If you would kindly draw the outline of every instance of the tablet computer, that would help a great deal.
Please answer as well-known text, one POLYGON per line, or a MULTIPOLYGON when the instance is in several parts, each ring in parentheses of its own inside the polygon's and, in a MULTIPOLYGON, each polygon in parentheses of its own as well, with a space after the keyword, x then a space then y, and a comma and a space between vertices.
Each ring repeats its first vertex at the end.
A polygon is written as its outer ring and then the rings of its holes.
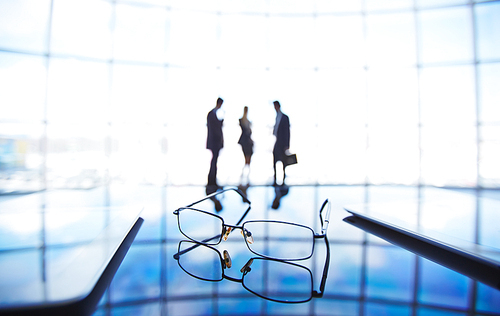
MULTIPOLYGON (((480 243, 475 235, 465 233, 462 225, 472 226, 470 213, 475 214, 477 210, 471 209, 467 212, 463 210, 464 205, 457 206, 457 199, 452 197, 440 198, 438 194, 429 199, 422 199, 406 200, 383 203, 369 203, 345 206, 345 210, 352 215, 342 219, 347 223, 423 257, 492 287, 500 291, 500 249, 494 244, 480 243), (419 215, 424 209, 427 214, 427 220, 420 220, 419 215), (437 226, 432 222, 439 222, 437 226), (459 212, 458 208, 463 208, 459 212)), ((486 201, 479 201, 479 203, 472 203, 468 208, 474 208, 486 201)), ((486 203, 497 205, 500 210, 500 201, 490 201, 486 203)))
MULTIPOLYGON (((0 251, 0 265, 2 277, 0 295, 0 315, 90 315, 95 312, 96 307, 115 274, 136 236, 144 220, 139 216, 141 210, 111 210, 103 208, 83 211, 67 210, 61 213, 51 212, 51 216, 57 218, 60 214, 62 218, 69 212, 74 218, 84 213, 91 219, 78 221, 63 230, 67 235, 75 235, 77 230, 80 235, 90 234, 91 238, 75 242, 44 245, 22 249, 9 249, 0 251), (91 228, 96 226, 101 227, 97 233, 91 228), (104 216, 106 220, 99 220, 104 216), (100 225, 103 221, 105 225, 100 225)), ((44 235, 51 235, 45 231, 44 235)))

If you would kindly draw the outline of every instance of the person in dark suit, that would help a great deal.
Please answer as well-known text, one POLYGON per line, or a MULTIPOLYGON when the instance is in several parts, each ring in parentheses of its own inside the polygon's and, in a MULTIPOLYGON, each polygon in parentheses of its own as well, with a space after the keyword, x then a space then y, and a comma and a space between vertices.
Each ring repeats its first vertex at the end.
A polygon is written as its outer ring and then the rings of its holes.
POLYGON ((218 119, 217 112, 221 107, 223 103, 223 99, 218 98, 215 107, 208 113, 207 118, 207 139, 206 148, 212 151, 212 158, 209 172, 208 177, 208 185, 218 186, 216 179, 217 179, 217 162, 220 151, 223 147, 223 133, 222 131, 223 119, 218 119))
POLYGON ((276 165, 278 161, 281 161, 283 166, 283 184, 285 184, 285 170, 286 166, 285 164, 286 152, 290 146, 290 126, 289 117, 285 114, 281 112, 281 106, 278 100, 273 102, 277 115, 273 133, 276 138, 275 144, 273 150, 273 158, 274 180, 274 184, 277 185, 276 172, 276 165))

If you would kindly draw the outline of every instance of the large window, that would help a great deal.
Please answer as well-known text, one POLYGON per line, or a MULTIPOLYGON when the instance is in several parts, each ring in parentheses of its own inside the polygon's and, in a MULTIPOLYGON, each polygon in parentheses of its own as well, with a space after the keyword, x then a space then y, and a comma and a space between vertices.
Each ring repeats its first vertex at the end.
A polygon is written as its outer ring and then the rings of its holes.
POLYGON ((287 184, 419 184, 441 186, 500 187, 500 119, 498 87, 500 83, 500 1, 474 2, 455 0, 313 2, 260 1, 251 5, 244 1, 219 2, 203 1, 124 1, 0 0, 0 192, 28 191, 49 188, 86 188, 121 181, 160 184, 205 184, 211 153, 205 149, 206 116, 219 96, 223 98, 225 146, 219 158, 219 183, 237 185, 245 159, 237 142, 240 132, 238 120, 248 105, 255 144, 250 180, 254 184, 271 184, 274 112, 272 101, 279 100, 291 121, 291 151, 297 153, 299 162, 287 170, 287 184))

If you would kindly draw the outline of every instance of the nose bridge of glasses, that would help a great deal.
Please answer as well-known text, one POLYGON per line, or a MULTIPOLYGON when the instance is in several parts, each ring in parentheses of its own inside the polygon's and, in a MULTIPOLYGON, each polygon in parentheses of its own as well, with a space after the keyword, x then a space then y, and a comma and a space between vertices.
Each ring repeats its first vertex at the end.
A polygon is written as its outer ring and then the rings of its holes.
POLYGON ((251 244, 253 243, 253 237, 251 232, 247 229, 242 226, 240 226, 228 225, 224 224, 223 229, 223 240, 227 242, 228 236, 229 238, 230 233, 237 229, 241 231, 240 232, 247 242, 251 244))

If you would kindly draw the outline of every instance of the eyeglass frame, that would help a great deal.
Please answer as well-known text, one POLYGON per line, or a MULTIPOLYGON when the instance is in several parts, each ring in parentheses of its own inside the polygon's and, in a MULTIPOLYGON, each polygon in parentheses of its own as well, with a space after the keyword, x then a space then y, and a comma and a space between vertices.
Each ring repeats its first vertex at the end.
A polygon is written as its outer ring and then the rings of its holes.
MULTIPOLYGON (((304 226, 312 230, 314 234, 313 243, 313 250, 307 259, 313 255, 316 239, 323 238, 325 242, 326 250, 326 258, 321 281, 319 291, 313 290, 312 296, 311 298, 315 297, 320 298, 323 296, 330 263, 330 247, 327 235, 327 231, 329 223, 330 213, 331 210, 329 201, 326 199, 321 206, 320 211, 321 234, 315 234, 311 227, 304 226), (322 214, 323 210, 328 204, 327 213, 324 220, 322 214)), ((235 225, 231 227, 240 228, 238 226, 248 214, 251 208, 251 203, 246 196, 239 189, 231 188, 212 193, 204 198, 185 206, 184 208, 190 208, 194 205, 228 191, 232 190, 238 193, 242 197, 243 201, 249 204, 247 209, 235 225)), ((185 236, 197 245, 195 245, 189 249, 181 251, 178 248, 178 252, 173 256, 175 260, 179 260, 180 255, 199 246, 206 246, 215 249, 220 254, 220 252, 214 248, 206 244, 201 243, 192 239, 184 234, 180 228, 179 218, 178 214, 181 207, 173 212, 177 215, 179 231, 185 236)), ((264 256, 257 254, 259 256, 267 259, 285 262, 287 261, 264 256)), ((222 217, 205 211, 201 211, 213 216, 219 217, 221 219, 224 227, 224 221, 222 217)), ((248 248, 253 253, 255 253, 248 246, 246 238, 244 238, 248 248)), ((303 225, 287 222, 282 222, 302 226, 303 225)), ((220 236, 221 239, 217 244, 222 240, 222 232, 220 236)), ((215 236, 211 239, 219 237, 219 236, 215 236)), ((266 221, 269 222, 278 222, 276 221, 266 221)), ((260 294, 256 296, 262 297, 260 294)), ((305 260, 304 258, 299 260, 305 260)))
MULTIPOLYGON (((238 189, 231 188, 213 193, 202 199, 186 206, 179 208, 172 213, 177 216, 178 229, 188 239, 197 243, 208 245, 218 245, 229 233, 235 229, 239 229, 242 231, 246 246, 253 253, 264 258, 291 261, 297 261, 309 259, 314 254, 315 240, 321 238, 327 238, 326 233, 329 224, 330 210, 330 204, 327 198, 324 202, 320 209, 321 234, 316 234, 312 228, 308 226, 291 222, 271 220, 253 220, 244 222, 241 226, 239 225, 247 215, 251 208, 251 203, 242 192, 238 189), (312 232, 313 240, 313 244, 311 253, 305 257, 290 259, 277 258, 265 255, 252 250, 245 235, 244 225, 247 223, 255 223, 253 222, 268 223, 274 223, 298 226, 309 230, 312 232), (245 202, 249 203, 249 207, 244 213, 236 225, 231 225, 225 224, 223 217, 200 209, 192 208, 192 206, 203 201, 230 190, 234 190, 242 197, 245 202), (180 218, 179 215, 182 210, 192 210, 216 217, 221 220, 222 226, 221 234, 202 240, 196 240, 185 234, 181 228, 180 218), (326 217, 324 220, 322 214, 324 209, 328 205, 326 217), (217 238, 219 240, 215 243, 209 243, 207 242, 217 238)), ((181 253, 177 253, 174 257, 178 255, 181 253)))
POLYGON ((239 279, 226 275, 224 271, 228 267, 227 262, 223 257, 218 249, 209 245, 189 240, 183 240, 179 242, 177 254, 174 256, 180 268, 189 275, 200 280, 212 282, 219 282, 225 279, 234 282, 241 283, 245 289, 255 295, 264 299, 276 302, 292 304, 299 303, 304 303, 309 301, 314 298, 319 298, 323 297, 326 281, 328 274, 330 258, 330 249, 327 236, 325 236, 325 241, 327 250, 325 264, 323 270, 322 278, 320 284, 319 291, 314 290, 314 281, 312 271, 308 268, 302 265, 297 264, 297 263, 284 260, 262 257, 262 256, 250 258, 247 262, 241 269, 242 277, 239 279), (302 268, 308 271, 311 279, 311 294, 308 299, 295 301, 281 300, 272 298, 261 294, 247 287, 244 282, 244 277, 250 270, 250 266, 254 260, 264 260, 277 262, 292 265, 296 267, 302 268), (221 275, 221 279, 209 279, 198 276, 190 272, 183 267, 180 262, 180 255, 181 255, 198 247, 206 247, 216 252, 220 260, 222 273, 221 275), (181 244, 184 242, 195 244, 185 250, 181 250, 181 244))

